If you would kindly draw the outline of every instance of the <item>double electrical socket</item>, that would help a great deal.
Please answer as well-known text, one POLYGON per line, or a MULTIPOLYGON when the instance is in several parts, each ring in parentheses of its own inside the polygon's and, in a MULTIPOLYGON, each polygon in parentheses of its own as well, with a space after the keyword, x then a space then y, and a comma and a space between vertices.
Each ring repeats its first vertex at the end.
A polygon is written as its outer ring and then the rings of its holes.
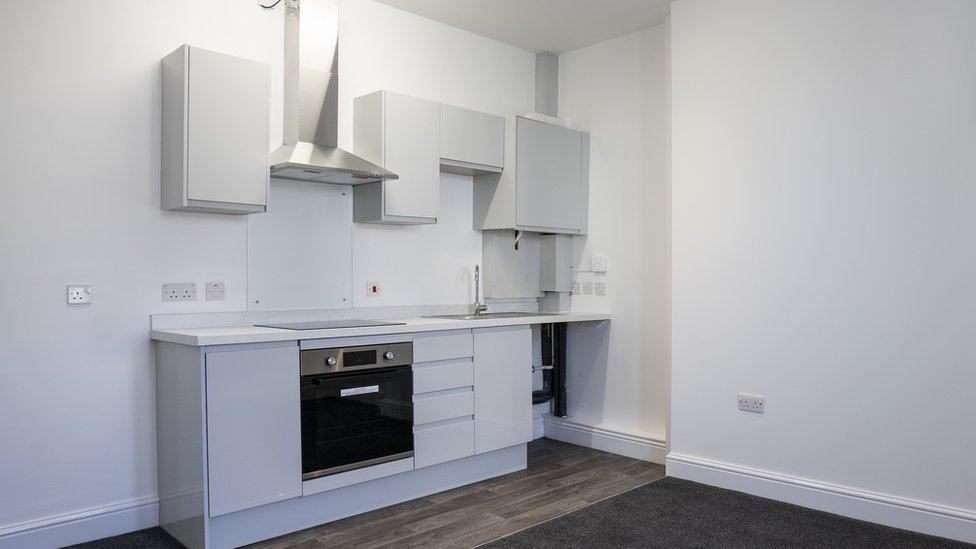
POLYGON ((760 395, 757 395, 738 393, 738 410, 763 414, 764 412, 764 397, 760 395))
MULTIPOLYGON (((164 283, 162 286, 162 302, 170 302, 197 301, 196 287, 196 283, 164 283)), ((208 301, 223 301, 225 298, 225 286, 223 282, 207 282, 205 285, 205 299, 208 301)))
POLYGON ((162 286, 162 302, 193 301, 197 300, 196 291, 196 283, 164 283, 162 286))

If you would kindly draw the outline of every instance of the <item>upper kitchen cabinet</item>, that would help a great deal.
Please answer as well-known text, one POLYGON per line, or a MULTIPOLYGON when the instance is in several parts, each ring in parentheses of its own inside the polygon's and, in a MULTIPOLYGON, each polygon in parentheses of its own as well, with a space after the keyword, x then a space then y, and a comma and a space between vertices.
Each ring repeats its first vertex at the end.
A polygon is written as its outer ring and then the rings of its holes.
POLYGON ((586 234, 588 205, 589 134, 523 117, 517 116, 506 121, 505 170, 500 174, 483 174, 475 176, 474 195, 474 228, 478 230, 487 229, 514 229, 537 232, 575 234, 586 234))
POLYGON ((238 214, 266 211, 268 190, 269 100, 269 65, 185 45, 162 59, 161 205, 163 209, 238 214))
POLYGON ((441 171, 463 175, 476 175, 482 173, 501 173, 504 163, 505 118, 498 116, 449 105, 440 104, 440 163, 441 171))
POLYGON ((439 103, 384 91, 378 91, 354 99, 354 153, 397 174, 399 179, 359 185, 354 188, 354 221, 399 224, 435 223, 438 211, 439 179, 439 103))

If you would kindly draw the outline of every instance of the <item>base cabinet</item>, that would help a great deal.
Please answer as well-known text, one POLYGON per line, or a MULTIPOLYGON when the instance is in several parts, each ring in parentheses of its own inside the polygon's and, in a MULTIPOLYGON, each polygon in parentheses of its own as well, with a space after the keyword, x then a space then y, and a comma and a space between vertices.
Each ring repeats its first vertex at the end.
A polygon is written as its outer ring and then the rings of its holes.
POLYGON ((216 516, 302 495, 299 372, 299 353, 297 344, 291 346, 206 353, 206 406, 209 515, 216 516))
POLYGON ((526 467, 526 443, 532 439, 531 396, 531 328, 527 325, 434 332, 404 336, 414 341, 414 457, 302 482, 300 347, 298 341, 197 347, 158 341, 156 350, 157 458, 160 526, 189 548, 239 546, 512 471, 526 467))
POLYGON ((475 421, 475 453, 482 453, 532 441, 531 329, 528 325, 520 326, 477 329, 473 330, 474 345, 475 421))

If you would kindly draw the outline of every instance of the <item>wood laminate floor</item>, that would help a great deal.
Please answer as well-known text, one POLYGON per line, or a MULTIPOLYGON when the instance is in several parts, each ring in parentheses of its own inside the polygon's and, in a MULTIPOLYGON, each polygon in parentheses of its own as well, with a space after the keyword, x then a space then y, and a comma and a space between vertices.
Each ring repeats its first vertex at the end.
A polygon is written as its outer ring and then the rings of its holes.
POLYGON ((344 519, 255 544, 248 547, 281 549, 299 547, 305 549, 351 546, 359 548, 399 548, 410 547, 455 548, 471 547, 496 539, 663 477, 664 466, 547 439, 540 439, 528 444, 528 469, 344 519))

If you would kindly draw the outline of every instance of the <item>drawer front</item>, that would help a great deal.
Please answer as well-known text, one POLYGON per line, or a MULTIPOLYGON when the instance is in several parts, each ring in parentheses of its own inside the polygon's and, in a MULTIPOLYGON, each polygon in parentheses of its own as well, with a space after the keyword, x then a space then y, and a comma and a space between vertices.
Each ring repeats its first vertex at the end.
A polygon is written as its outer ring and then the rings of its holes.
POLYGON ((474 411, 474 394, 472 390, 462 389, 414 397, 414 425, 421 425, 439 421, 473 415, 474 411))
POLYGON ((413 390, 415 394, 427 393, 449 389, 473 386, 473 363, 471 359, 462 359, 443 362, 418 365, 413 365, 413 390))
POLYGON ((426 334, 415 334, 414 339, 414 363, 421 363, 469 357, 473 357, 473 339, 472 334, 468 329, 459 331, 437 332, 426 334))
POLYGON ((415 450, 414 460, 416 469, 474 455, 474 420, 465 420, 435 426, 415 428, 414 438, 415 450))

